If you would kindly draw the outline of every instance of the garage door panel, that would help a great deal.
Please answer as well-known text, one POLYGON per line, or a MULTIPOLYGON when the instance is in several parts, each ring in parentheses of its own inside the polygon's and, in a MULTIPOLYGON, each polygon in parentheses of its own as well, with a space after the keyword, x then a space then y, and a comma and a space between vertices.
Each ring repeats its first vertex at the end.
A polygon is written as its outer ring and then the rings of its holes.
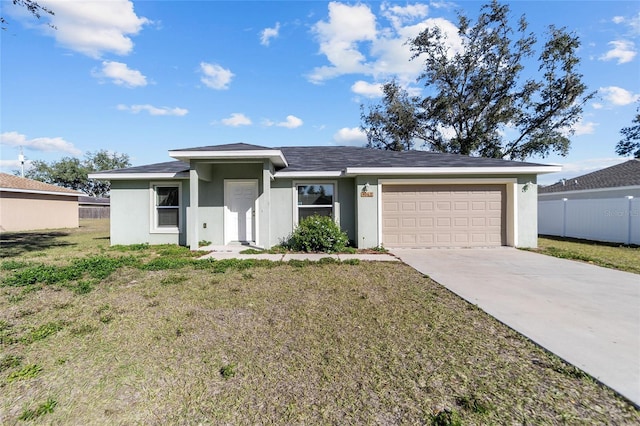
POLYGON ((504 185, 383 185, 382 203, 383 229, 383 244, 388 247, 481 246, 504 245, 506 240, 506 206, 505 202, 506 190, 504 185))

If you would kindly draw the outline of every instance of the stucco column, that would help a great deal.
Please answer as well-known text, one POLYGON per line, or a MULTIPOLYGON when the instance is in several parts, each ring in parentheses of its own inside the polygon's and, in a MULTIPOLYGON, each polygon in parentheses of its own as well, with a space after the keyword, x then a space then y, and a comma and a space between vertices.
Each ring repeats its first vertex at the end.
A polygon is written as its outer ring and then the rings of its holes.
POLYGON ((378 179, 370 176, 356 176, 356 203, 357 215, 356 219, 357 237, 356 244, 358 248, 369 248, 376 247, 380 244, 379 239, 379 235, 378 200, 380 196, 379 191, 378 179))
POLYGON ((258 228, 256 236, 256 245, 266 248, 270 248, 271 244, 270 235, 271 235, 270 228, 271 220, 270 216, 271 188, 271 164, 269 160, 264 160, 262 170, 262 184, 261 193, 258 199, 258 228))
POLYGON ((199 238, 198 234, 199 228, 199 207, 198 209, 199 201, 199 177, 196 165, 192 165, 189 173, 190 177, 189 181, 190 189, 190 203, 187 227, 187 240, 189 243, 191 250, 197 250, 199 247, 199 238))

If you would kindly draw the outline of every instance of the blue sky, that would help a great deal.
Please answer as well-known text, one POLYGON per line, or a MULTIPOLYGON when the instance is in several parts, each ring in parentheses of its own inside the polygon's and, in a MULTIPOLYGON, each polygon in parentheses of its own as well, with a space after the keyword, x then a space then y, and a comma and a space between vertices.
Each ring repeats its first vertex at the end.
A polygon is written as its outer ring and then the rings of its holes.
MULTIPOLYGON (((54 160, 104 149, 130 155, 133 166, 171 160, 166 151, 171 149, 239 142, 268 146, 307 145, 363 145, 367 140, 360 131, 360 105, 379 101, 380 84, 395 76, 412 91, 421 87, 415 80, 421 69, 420 61, 410 61, 406 40, 432 24, 455 36, 456 11, 461 10, 473 18, 483 2, 360 2, 356 3, 301 1, 134 1, 118 0, 83 2, 48 0, 39 2, 57 13, 38 21, 7 0, 2 0, 2 15, 10 21, 1 35, 0 164, 3 173, 18 169, 17 159, 21 145, 27 160, 54 160), (45 25, 50 21, 58 30, 45 25)), ((577 125, 568 157, 529 158, 534 161, 564 165, 564 172, 542 177, 541 183, 550 183, 624 161, 614 153, 620 129, 631 124, 640 96, 640 1, 515 1, 510 3, 514 24, 523 13, 541 40, 548 25, 563 26, 580 36, 581 71, 590 90, 598 90, 598 95, 584 107, 583 121, 577 125)))

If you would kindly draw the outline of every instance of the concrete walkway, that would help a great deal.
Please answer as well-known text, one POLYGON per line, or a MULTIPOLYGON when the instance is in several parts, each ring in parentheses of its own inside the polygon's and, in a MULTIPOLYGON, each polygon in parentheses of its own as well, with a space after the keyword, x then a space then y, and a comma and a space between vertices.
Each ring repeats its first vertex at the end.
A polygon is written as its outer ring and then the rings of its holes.
POLYGON ((318 261, 323 258, 333 258, 340 261, 352 259, 357 259, 363 261, 382 261, 399 262, 399 259, 389 254, 337 254, 315 253, 295 253, 273 254, 266 253, 264 254, 241 254, 240 252, 253 247, 238 245, 230 245, 228 246, 213 246, 201 247, 199 251, 209 251, 209 253, 203 255, 200 259, 205 259, 210 258, 219 260, 224 259, 261 259, 273 261, 281 261, 286 262, 290 260, 303 260, 318 261))
POLYGON ((583 370, 624 396, 640 407, 640 275, 607 269, 584 263, 556 258, 512 248, 490 249, 396 249, 392 250, 401 260, 560 357, 583 370))

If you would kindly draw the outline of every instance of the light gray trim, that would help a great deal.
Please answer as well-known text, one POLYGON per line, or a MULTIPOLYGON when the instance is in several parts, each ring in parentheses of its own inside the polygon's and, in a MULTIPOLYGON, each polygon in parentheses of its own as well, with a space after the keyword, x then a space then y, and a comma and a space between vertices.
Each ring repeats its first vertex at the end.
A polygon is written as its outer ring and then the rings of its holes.
POLYGON ((150 206, 150 234, 179 234, 181 230, 182 210, 182 182, 169 182, 153 181, 149 182, 150 206), (178 197, 179 203, 177 208, 178 210, 178 227, 164 228, 157 227, 157 220, 156 191, 157 187, 178 187, 178 197))
POLYGON ((346 176, 369 175, 387 176, 392 175, 467 175, 490 174, 494 175, 499 174, 509 175, 526 174, 542 174, 558 172, 562 170, 562 166, 520 166, 516 167, 388 167, 384 168, 368 167, 347 167, 344 173, 346 176))
POLYGON ((193 159, 257 159, 268 158, 276 165, 282 167, 287 167, 288 164, 283 154, 280 150, 272 150, 246 150, 224 151, 180 151, 182 150, 169 151, 169 156, 182 161, 189 161, 193 159))
POLYGON ((340 177, 344 175, 343 171, 295 171, 291 172, 282 171, 274 173, 274 178, 311 178, 309 179, 318 178, 329 178, 340 177))
POLYGON ((87 176, 92 179, 117 180, 137 180, 160 179, 189 179, 189 172, 179 172, 177 173, 92 173, 87 176))

